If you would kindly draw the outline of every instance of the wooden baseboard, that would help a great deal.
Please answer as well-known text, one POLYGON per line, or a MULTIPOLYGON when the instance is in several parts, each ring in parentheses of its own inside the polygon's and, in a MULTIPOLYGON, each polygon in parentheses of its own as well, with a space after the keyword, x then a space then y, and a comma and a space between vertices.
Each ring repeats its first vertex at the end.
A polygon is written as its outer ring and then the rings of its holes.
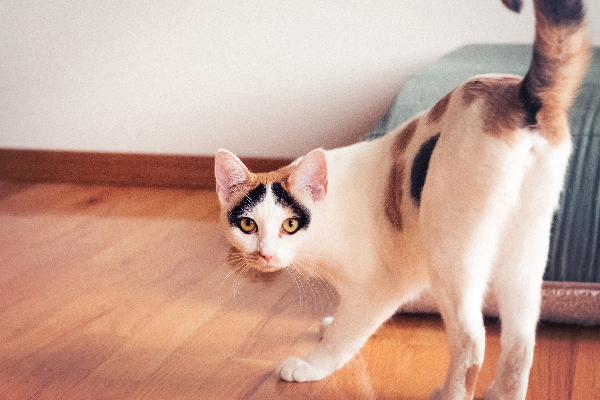
MULTIPOLYGON (((16 182, 39 183, 68 183, 104 185, 163 187, 194 189, 211 189, 215 188, 214 167, 214 157, 208 156, 105 153, 60 151, 30 150, 0 149, 0 180, 16 182)), ((254 172, 264 172, 273 170, 288 164, 292 160, 259 158, 242 158, 243 162, 254 172)))

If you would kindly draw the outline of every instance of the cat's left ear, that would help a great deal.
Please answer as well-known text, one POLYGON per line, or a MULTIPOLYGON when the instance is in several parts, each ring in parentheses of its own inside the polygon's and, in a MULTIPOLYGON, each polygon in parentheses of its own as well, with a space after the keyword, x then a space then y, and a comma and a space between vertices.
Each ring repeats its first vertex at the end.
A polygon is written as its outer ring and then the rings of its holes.
POLYGON ((229 151, 223 150, 219 150, 215 158, 215 167, 216 189, 219 199, 222 205, 228 205, 237 193, 244 190, 246 186, 250 184, 252 179, 251 173, 239 158, 229 151))
POLYGON ((289 183, 291 191, 301 196, 309 196, 311 200, 315 202, 324 198, 327 191, 327 168, 325 152, 321 149, 317 149, 312 151, 301 160, 296 169, 289 178, 289 183))

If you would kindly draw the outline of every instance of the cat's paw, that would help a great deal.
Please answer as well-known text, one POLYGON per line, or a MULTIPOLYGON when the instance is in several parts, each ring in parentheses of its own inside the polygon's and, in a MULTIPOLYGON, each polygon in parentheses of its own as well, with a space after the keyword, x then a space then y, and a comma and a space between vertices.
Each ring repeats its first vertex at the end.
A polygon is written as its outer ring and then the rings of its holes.
POLYGON ((322 379, 330 374, 330 372, 315 366, 300 358, 295 357, 291 357, 282 362, 277 369, 277 373, 280 379, 291 382, 300 382, 313 381, 322 379))
POLYGON ((319 327, 319 331, 322 339, 328 326, 332 323, 334 318, 330 316, 329 317, 325 317, 322 321, 319 327))

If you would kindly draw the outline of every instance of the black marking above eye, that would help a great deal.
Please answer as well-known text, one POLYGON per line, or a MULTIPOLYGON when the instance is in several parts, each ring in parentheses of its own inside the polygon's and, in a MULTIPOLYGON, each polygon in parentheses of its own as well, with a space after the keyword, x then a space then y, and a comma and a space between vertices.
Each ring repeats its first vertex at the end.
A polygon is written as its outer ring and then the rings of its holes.
POLYGON ((420 206, 422 192, 425 182, 432 154, 440 136, 440 132, 438 134, 430 138, 424 142, 414 159, 411 170, 410 192, 411 196, 418 206, 420 206))
POLYGON ((238 226, 240 220, 249 212, 259 203, 264 199, 266 193, 266 189, 265 185, 261 183, 257 187, 252 190, 235 206, 227 213, 228 223, 229 221, 230 226, 234 227, 238 226))
POLYGON ((311 218, 309 210, 301 204, 287 191, 283 187, 279 182, 272 183, 272 191, 275 198, 276 204, 290 209, 294 215, 294 219, 298 220, 298 227, 295 231, 306 229, 310 223, 311 218))

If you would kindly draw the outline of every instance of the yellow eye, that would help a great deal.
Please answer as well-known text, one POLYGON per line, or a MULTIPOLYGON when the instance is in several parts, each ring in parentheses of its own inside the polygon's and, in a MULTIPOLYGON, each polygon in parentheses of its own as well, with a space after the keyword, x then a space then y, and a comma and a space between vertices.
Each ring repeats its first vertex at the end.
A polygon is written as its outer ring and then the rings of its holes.
POLYGON ((282 226, 284 231, 288 233, 288 234, 292 234, 294 233, 298 230, 299 226, 299 221, 295 218, 290 218, 285 220, 282 226))
POLYGON ((246 233, 251 233, 255 231, 257 229, 255 221, 250 218, 244 217, 239 222, 239 226, 242 231, 246 233))

